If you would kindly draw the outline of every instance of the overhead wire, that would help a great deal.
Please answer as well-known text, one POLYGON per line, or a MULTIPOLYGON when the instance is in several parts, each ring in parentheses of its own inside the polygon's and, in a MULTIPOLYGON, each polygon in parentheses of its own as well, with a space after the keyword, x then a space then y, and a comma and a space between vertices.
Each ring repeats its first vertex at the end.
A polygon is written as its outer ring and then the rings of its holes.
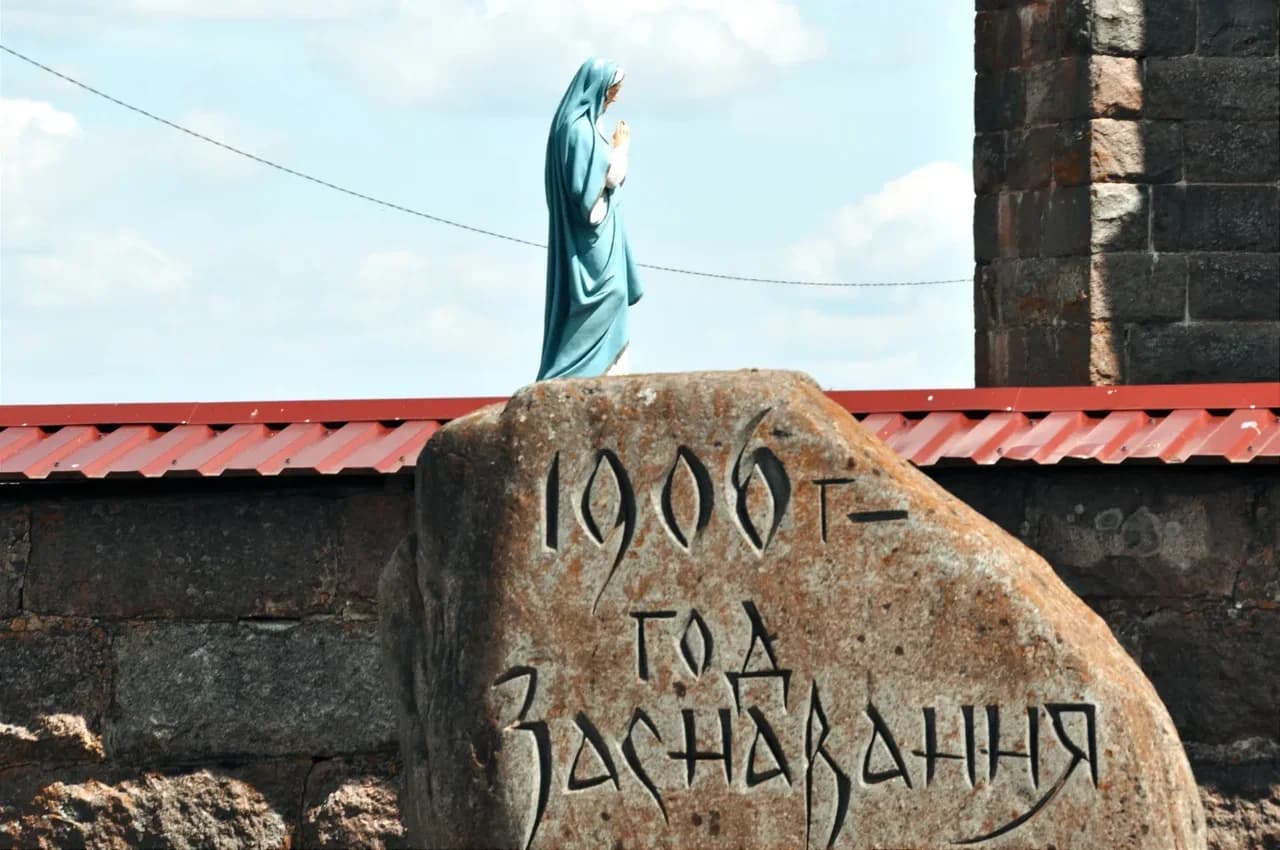
MULTIPOLYGON (((122 100, 63 73, 1 43, 0 50, 16 58, 109 102, 192 137, 268 167, 334 191, 403 213, 487 237, 545 250, 546 244, 490 230, 429 213, 366 194, 300 171, 211 137, 122 100)), ((969 278, 928 280, 860 282, 821 281, 754 277, 702 271, 663 265, 638 263, 639 268, 701 278, 763 284, 814 287, 859 288, 934 286, 969 282, 969 278)))

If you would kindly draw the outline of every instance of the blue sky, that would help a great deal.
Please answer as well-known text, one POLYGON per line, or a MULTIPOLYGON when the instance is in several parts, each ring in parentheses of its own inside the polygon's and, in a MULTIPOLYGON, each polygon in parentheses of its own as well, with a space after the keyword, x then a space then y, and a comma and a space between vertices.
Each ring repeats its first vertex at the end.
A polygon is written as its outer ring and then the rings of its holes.
MULTIPOLYGON (((640 262, 756 276, 861 281, 961 278, 971 276, 972 7, 954 0, 804 0, 274 0, 5 0, 3 43, 134 104, 217 138, 359 191, 455 220, 537 241, 546 238, 542 175, 546 128, 564 87, 587 55, 609 55, 629 70, 622 96, 609 115, 633 126, 632 168, 622 195, 628 229, 640 262)), ((84 93, 7 55, 0 55, 0 403, 505 395, 531 380, 538 366, 544 286, 542 252, 431 223, 326 190, 228 154, 84 93)), ((970 285, 892 289, 814 289, 716 281, 647 272, 645 298, 633 313, 631 365, 636 372, 759 367, 801 369, 837 389, 972 386, 972 310, 970 285)))

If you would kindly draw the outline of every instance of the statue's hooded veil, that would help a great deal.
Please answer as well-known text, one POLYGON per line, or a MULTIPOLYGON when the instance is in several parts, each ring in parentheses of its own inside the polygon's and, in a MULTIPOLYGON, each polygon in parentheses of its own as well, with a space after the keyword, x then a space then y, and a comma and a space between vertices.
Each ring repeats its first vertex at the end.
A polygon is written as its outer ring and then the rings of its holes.
POLYGON ((543 350, 538 379, 602 375, 628 343, 627 309, 643 295, 616 199, 605 185, 612 145, 597 129, 608 88, 623 76, 614 62, 591 58, 581 66, 563 96, 551 125, 546 154, 545 184, 549 223, 543 350), (590 224, 590 211, 604 191, 608 207, 603 221, 590 224))

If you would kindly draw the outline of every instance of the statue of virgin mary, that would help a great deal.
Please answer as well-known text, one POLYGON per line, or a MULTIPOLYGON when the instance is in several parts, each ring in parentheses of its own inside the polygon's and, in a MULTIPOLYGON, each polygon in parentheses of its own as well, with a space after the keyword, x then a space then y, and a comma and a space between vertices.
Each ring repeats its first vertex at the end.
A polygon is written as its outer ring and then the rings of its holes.
POLYGON ((543 348, 538 380, 567 377, 586 377, 624 373, 628 342, 628 308, 639 301, 643 293, 622 219, 617 193, 625 180, 631 133, 625 122, 619 122, 611 138, 604 133, 603 113, 617 96, 625 73, 612 62, 591 58, 581 66, 562 99, 551 126, 546 153, 545 187, 549 221, 543 348))

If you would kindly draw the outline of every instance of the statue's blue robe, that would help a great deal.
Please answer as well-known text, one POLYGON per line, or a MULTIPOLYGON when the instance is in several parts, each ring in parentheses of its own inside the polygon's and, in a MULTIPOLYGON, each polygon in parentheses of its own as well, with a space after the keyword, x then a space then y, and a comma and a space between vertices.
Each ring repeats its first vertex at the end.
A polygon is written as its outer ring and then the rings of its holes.
POLYGON ((600 376, 612 365, 629 340, 627 311, 643 294, 617 200, 605 184, 611 144, 597 129, 607 90, 617 69, 613 62, 589 59, 579 70, 561 102, 550 131, 546 157, 545 184, 549 223, 543 349, 538 379, 600 376), (603 190, 607 193, 607 213, 599 225, 589 223, 590 211, 603 190))

